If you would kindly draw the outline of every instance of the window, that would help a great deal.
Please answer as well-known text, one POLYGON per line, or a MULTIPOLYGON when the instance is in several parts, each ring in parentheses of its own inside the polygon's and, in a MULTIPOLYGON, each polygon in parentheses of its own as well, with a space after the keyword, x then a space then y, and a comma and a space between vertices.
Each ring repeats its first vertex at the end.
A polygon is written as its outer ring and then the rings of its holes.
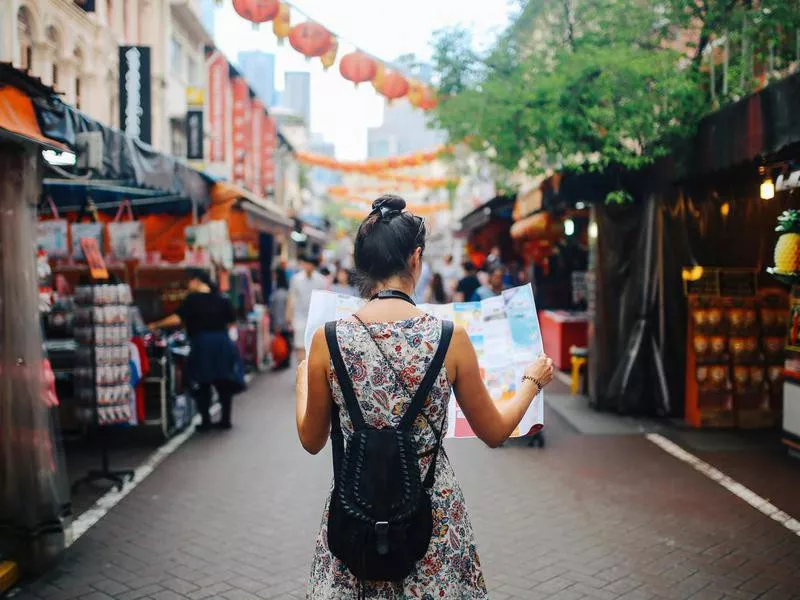
POLYGON ((182 48, 180 42, 173 37, 170 41, 170 68, 172 73, 176 75, 182 75, 183 68, 182 53, 182 48))
POLYGON ((75 82, 75 106, 79 111, 81 108, 81 81, 80 77, 76 77, 75 82))
POLYGON ((21 69, 30 71, 33 66, 33 47, 32 24, 32 18, 28 7, 21 7, 17 14, 17 20, 19 47, 19 60, 21 69))
POLYGON ((57 87, 59 81, 58 80, 58 65, 54 62, 52 66, 52 73, 51 71, 52 80, 51 84, 53 87, 57 87))

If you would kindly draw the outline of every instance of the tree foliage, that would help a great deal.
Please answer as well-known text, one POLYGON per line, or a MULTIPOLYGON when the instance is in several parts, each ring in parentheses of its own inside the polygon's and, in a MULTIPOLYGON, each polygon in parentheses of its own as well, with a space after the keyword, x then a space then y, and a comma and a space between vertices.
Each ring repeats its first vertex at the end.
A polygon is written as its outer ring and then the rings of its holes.
POLYGON ((697 122, 711 107, 711 87, 718 102, 739 97, 751 82, 737 76, 733 64, 740 49, 748 67, 764 58, 767 48, 773 68, 790 62, 800 22, 800 0, 664 0, 658 3, 647 0, 527 0, 517 18, 488 52, 478 54, 466 29, 455 28, 438 32, 434 43, 434 63, 442 100, 434 115, 436 124, 447 131, 452 141, 466 140, 505 169, 522 169, 534 175, 553 167, 602 168, 612 163, 635 170, 670 152, 678 141, 693 135, 697 122), (708 63, 723 37, 727 40, 725 91, 708 77, 708 63))

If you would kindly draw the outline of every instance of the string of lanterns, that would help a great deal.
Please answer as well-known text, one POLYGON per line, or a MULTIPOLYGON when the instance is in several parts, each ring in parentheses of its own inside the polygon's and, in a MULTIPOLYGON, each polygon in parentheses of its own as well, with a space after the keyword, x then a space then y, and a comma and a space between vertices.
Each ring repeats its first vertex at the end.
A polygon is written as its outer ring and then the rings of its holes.
MULTIPOLYGON (((372 199, 354 196, 340 200, 345 204, 355 204, 366 205, 366 208, 343 205, 340 210, 340 215, 350 218, 362 219, 369 213, 372 199)), ((414 215, 423 216, 429 216, 441 212, 449 210, 451 206, 446 202, 440 202, 431 204, 407 204, 406 209, 414 215)))
MULTIPOLYGON (((326 72, 336 63, 339 44, 337 36, 324 26, 312 20, 291 26, 291 8, 301 11, 287 2, 279 0, 232 0, 234 10, 243 18, 251 22, 254 26, 271 21, 273 32, 281 46, 288 37, 290 45, 298 52, 309 58, 319 58, 326 72)), ((438 102, 435 92, 427 85, 394 69, 387 68, 387 63, 360 50, 356 50, 343 56, 339 62, 339 71, 342 77, 357 86, 362 83, 371 82, 376 92, 390 101, 406 97, 411 105, 424 111, 429 111, 436 107, 438 102)), ((223 0, 216 0, 218 6, 223 0)))
POLYGON ((372 174, 397 169, 421 166, 435 161, 444 155, 452 153, 454 147, 443 145, 432 150, 391 157, 383 159, 373 159, 364 161, 350 162, 340 161, 329 156, 302 151, 296 151, 296 159, 303 164, 325 168, 331 170, 353 173, 372 174))

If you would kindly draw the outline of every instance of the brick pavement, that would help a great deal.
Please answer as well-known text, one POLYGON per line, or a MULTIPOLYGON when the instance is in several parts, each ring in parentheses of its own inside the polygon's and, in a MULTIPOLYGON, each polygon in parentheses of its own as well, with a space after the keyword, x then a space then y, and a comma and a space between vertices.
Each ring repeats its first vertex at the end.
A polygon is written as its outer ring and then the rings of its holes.
MULTIPOLYGON (((595 437, 575 435, 550 414, 548 448, 536 451, 514 442, 494 451, 473 440, 449 441, 446 446, 467 497, 492 598, 496 600, 524 599, 583 600, 713 599, 800 598, 800 539, 639 436, 595 437)), ((303 597, 312 549, 331 472, 329 454, 306 456, 295 439, 291 373, 264 376, 237 402, 234 432, 195 435, 68 551, 62 565, 15 596, 19 599, 156 600, 206 599, 247 600, 303 597)))

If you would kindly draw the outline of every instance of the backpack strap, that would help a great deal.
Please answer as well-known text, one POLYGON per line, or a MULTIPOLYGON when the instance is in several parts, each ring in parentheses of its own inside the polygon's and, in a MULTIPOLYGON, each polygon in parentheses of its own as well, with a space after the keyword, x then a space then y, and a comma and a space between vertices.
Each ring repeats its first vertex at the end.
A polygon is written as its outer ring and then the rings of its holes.
MULTIPOLYGON (((449 321, 443 320, 441 334, 439 344, 428 369, 399 425, 399 429, 410 429, 414 421, 423 408, 425 400, 427 399, 438 377, 444 363, 445 357, 449 347, 454 328, 453 322, 449 321)), ((440 432, 439 438, 440 440, 443 432, 440 432)))
MULTIPOLYGON (((341 354, 336 332, 336 322, 332 321, 325 324, 325 333, 326 339, 336 375, 344 398, 346 408, 352 423, 355 430, 366 429, 366 423, 355 395, 351 379, 348 373, 341 354)), ((334 404, 334 410, 338 410, 336 406, 334 404)))

